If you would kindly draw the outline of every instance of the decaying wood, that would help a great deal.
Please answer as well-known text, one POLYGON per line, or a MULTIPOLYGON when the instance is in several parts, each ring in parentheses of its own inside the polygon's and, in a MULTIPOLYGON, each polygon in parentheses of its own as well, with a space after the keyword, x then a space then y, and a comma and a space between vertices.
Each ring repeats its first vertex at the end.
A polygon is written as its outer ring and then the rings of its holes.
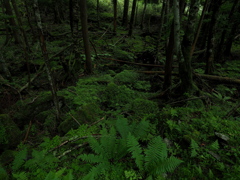
MULTIPOLYGON (((240 84, 240 79, 233 79, 228 77, 224 77, 213 75, 199 74, 195 73, 193 74, 203 79, 209 80, 216 81, 223 83, 234 84, 240 84)), ((162 71, 136 71, 140 73, 151 74, 160 74, 162 75, 166 72, 162 71)), ((174 75, 178 75, 178 73, 176 72, 171 73, 174 75)))
MULTIPOLYGON (((102 56, 102 60, 103 59, 114 61, 120 62, 128 64, 131 64, 143 66, 158 67, 164 68, 166 66, 162 65, 150 64, 138 63, 126 61, 116 59, 110 58, 103 58, 102 56)), ((172 67, 176 68, 179 66, 174 66, 172 67)))

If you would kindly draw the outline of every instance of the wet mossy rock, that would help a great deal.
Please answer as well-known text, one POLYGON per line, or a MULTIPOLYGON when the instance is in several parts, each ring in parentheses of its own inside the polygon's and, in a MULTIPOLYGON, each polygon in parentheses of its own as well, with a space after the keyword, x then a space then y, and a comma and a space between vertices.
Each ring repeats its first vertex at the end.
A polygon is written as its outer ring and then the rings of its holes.
POLYGON ((77 129, 79 126, 79 124, 90 124, 100 119, 101 117, 102 111, 97 104, 91 103, 90 104, 84 105, 77 110, 76 110, 70 115, 59 125, 58 130, 61 132, 66 133, 70 130, 73 129, 77 129), (73 118, 73 117, 76 119, 75 121, 73 118), (78 123, 76 121, 77 119, 78 123))
POLYGON ((0 114, 0 145, 1 143, 0 150, 2 150, 16 147, 21 141, 22 139, 22 135, 20 130, 13 120, 8 116, 10 115, 4 114, 0 114))

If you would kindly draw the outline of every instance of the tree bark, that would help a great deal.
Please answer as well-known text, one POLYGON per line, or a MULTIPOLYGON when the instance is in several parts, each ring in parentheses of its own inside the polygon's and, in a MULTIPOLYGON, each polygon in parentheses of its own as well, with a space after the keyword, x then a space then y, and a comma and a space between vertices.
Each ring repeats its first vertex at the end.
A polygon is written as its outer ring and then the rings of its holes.
POLYGON ((124 8, 122 22, 122 26, 127 26, 128 22, 128 14, 129 4, 129 0, 124 0, 124 8))
POLYGON ((205 73, 208 74, 212 74, 214 70, 214 63, 213 65, 214 59, 214 52, 213 52, 216 46, 215 43, 214 35, 215 27, 217 19, 217 15, 220 7, 221 5, 222 0, 216 0, 211 2, 214 4, 212 4, 213 8, 211 19, 209 26, 209 29, 207 43, 206 58, 205 56, 206 62, 206 68, 205 73))
POLYGON ((144 21, 146 12, 146 8, 148 3, 146 2, 149 0, 144 0, 144 6, 142 14, 141 23, 141 25, 140 26, 143 31, 144 24, 144 21))
POLYGON ((133 28, 135 15, 136 6, 137 0, 133 0, 132 9, 130 23, 129 31, 128 36, 130 36, 131 37, 133 32, 133 28))
POLYGON ((10 1, 8 0, 3 0, 3 4, 5 8, 6 14, 10 16, 9 19, 9 23, 11 27, 10 28, 13 34, 14 40, 15 40, 15 44, 19 44, 21 43, 21 39, 20 39, 18 30, 17 25, 13 17, 13 14, 12 9, 10 3, 10 1))
MULTIPOLYGON (((42 29, 41 16, 39 10, 38 4, 38 0, 34 0, 34 5, 33 3, 35 13, 35 17, 37 22, 37 26, 39 33, 39 39, 42 52, 44 60, 46 67, 47 74, 50 86, 54 104, 56 109, 56 120, 59 121, 60 119, 60 108, 58 99, 57 94, 57 89, 54 77, 52 73, 50 65, 49 58, 46 46, 46 43, 44 39, 43 28, 42 29)), ((54 123, 54 129, 56 129, 56 127, 57 123, 55 121, 54 123)))
POLYGON ((114 16, 113 29, 113 33, 116 34, 117 20, 117 0, 113 0, 113 6, 114 12, 114 16))
POLYGON ((195 26, 197 18, 199 5, 199 0, 192 0, 191 2, 188 19, 183 38, 182 45, 182 57, 179 62, 179 73, 181 81, 181 90, 182 88, 183 92, 187 92, 189 93, 193 91, 193 84, 192 73, 191 58, 192 60, 191 54, 192 46, 194 38, 195 30, 195 26))
POLYGON ((237 6, 237 4, 239 1, 240 0, 235 0, 233 3, 231 10, 228 16, 228 24, 226 24, 222 33, 220 41, 217 46, 214 59, 216 61, 214 62, 219 62, 219 63, 223 62, 224 55, 223 51, 224 51, 223 47, 224 48, 225 37, 226 37, 228 27, 232 25, 233 23, 233 15, 235 10, 237 6))
POLYGON ((169 88, 172 84, 172 71, 173 61, 174 45, 174 23, 172 23, 170 35, 169 41, 166 49, 166 57, 165 70, 164 81, 163 90, 165 90, 169 88))
POLYGON ((204 17, 207 9, 208 7, 209 0, 205 0, 204 6, 202 12, 198 25, 196 34, 195 35, 191 50, 190 56, 192 57, 193 54, 195 49, 196 45, 200 32, 203 22, 204 17))
POLYGON ((80 3, 80 14, 81 18, 82 32, 83 39, 85 52, 86 59, 86 63, 85 72, 87 74, 91 74, 92 72, 92 66, 91 55, 89 39, 88 32, 87 15, 87 7, 86 0, 81 0, 80 3))

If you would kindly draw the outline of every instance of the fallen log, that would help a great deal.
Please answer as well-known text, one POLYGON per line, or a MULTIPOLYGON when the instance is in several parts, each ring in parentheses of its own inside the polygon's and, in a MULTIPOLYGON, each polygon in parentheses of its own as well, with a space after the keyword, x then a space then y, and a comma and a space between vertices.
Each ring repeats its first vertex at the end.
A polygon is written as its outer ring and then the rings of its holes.
MULTIPOLYGON (((228 77, 224 77, 213 75, 202 74, 194 73, 194 75, 199 77, 203 79, 214 81, 217 81, 222 83, 235 84, 240 84, 240 79, 233 79, 228 77)), ((166 73, 163 71, 136 71, 140 73, 151 74, 159 74, 163 75, 166 73)), ((173 75, 175 76, 179 74, 176 72, 172 72, 172 76, 173 75)))

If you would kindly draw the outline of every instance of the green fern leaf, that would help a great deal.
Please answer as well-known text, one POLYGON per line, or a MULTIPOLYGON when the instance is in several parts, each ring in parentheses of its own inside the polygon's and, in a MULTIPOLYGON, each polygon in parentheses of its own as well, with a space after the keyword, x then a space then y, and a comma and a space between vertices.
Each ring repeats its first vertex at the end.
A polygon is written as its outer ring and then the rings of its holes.
POLYGON ((191 145, 190 143, 191 153, 191 157, 196 157, 198 153, 197 152, 198 148, 199 150, 199 145, 197 144, 195 140, 191 139, 191 145))
POLYGON ((110 130, 108 135, 103 135, 100 140, 101 147, 103 148, 104 152, 104 156, 109 159, 115 158, 115 155, 119 153, 116 152, 118 151, 117 147, 117 143, 116 132, 115 128, 112 127, 110 130))
POLYGON ((174 171, 176 167, 180 165, 183 161, 173 156, 169 157, 171 158, 168 158, 161 162, 161 165, 157 166, 157 168, 160 168, 155 172, 158 172, 158 174, 163 173, 170 172, 174 171))
POLYGON ((24 163, 27 156, 27 148, 24 149, 17 153, 17 155, 16 155, 14 160, 13 163, 12 169, 15 171, 19 169, 24 163))
POLYGON ((142 150, 136 138, 129 133, 127 140, 128 151, 132 153, 132 156, 135 160, 135 162, 138 168, 141 170, 143 169, 143 160, 144 158, 142 154, 142 150))
POLYGON ((89 163, 100 163, 106 161, 106 158, 103 156, 96 155, 92 154, 83 154, 78 157, 80 158, 84 161, 88 162, 89 163))
POLYGON ((120 134, 122 138, 126 139, 128 136, 129 132, 131 132, 131 129, 128 123, 128 120, 125 118, 118 118, 116 122, 116 128, 117 130, 120 134))
POLYGON ((211 148, 215 150, 218 150, 219 148, 219 144, 217 139, 216 141, 211 144, 210 147, 211 148))
POLYGON ((156 167, 159 163, 167 158, 167 148, 166 144, 165 144, 160 136, 157 136, 150 142, 148 147, 145 152, 146 156, 145 157, 145 166, 147 170, 152 170, 152 168, 156 167))
POLYGON ((89 137, 88 140, 89 144, 93 151, 97 154, 104 154, 104 152, 105 152, 103 148, 100 144, 96 139, 96 138, 93 137, 89 137))
POLYGON ((141 139, 146 137, 149 131, 150 127, 150 123, 147 121, 142 120, 142 121, 137 124, 134 128, 133 133, 133 135, 139 139, 141 139))
POLYGON ((108 163, 101 163, 91 169, 89 173, 82 179, 85 180, 93 180, 97 178, 101 173, 105 173, 109 170, 111 166, 110 163, 106 162, 108 163))

